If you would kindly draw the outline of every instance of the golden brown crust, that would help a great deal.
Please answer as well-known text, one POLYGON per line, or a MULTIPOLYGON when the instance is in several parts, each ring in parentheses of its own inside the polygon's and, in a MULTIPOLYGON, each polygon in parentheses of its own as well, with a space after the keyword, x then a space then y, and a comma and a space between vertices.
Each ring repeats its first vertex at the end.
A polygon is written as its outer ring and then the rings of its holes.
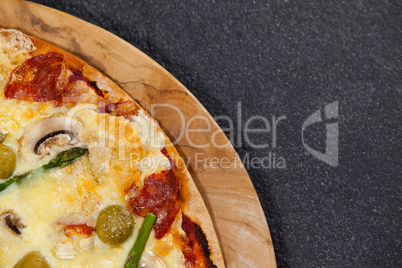
MULTIPOLYGON (((214 264, 218 267, 225 267, 222 254, 212 221, 204 202, 188 170, 179 154, 166 135, 166 148, 169 155, 173 160, 177 167, 176 172, 180 185, 181 208, 182 212, 201 228, 207 239, 211 258, 214 264)), ((64 55, 67 65, 75 68, 81 70, 83 75, 91 81, 95 81, 97 86, 102 90, 105 90, 109 93, 103 103, 99 103, 99 107, 113 103, 123 103, 128 102, 132 104, 122 108, 123 114, 118 114, 123 116, 125 111, 129 114, 134 110, 143 110, 139 104, 124 91, 104 75, 88 64, 76 57, 54 46, 34 37, 30 36, 37 49, 31 54, 34 56, 51 52, 56 52, 64 55)), ((144 110, 146 115, 154 121, 162 133, 163 132, 158 123, 144 110)))

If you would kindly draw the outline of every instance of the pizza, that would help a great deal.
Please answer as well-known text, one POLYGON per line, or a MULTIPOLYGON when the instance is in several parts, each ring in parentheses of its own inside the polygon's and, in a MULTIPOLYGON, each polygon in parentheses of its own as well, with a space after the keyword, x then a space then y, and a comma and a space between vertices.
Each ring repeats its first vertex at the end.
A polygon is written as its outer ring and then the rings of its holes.
POLYGON ((68 53, 39 39, 12 29, 0 29, 0 267, 225 267, 212 222, 204 203, 190 175, 175 148, 157 123, 144 109, 108 78, 83 61, 68 53))

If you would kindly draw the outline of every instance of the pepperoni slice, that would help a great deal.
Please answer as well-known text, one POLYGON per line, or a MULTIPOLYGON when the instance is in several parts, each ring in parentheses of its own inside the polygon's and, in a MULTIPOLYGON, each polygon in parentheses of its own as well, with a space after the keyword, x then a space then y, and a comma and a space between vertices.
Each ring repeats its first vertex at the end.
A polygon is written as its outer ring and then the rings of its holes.
POLYGON ((60 93, 57 89, 57 80, 62 70, 62 63, 64 59, 62 55, 58 53, 48 53, 46 54, 39 55, 27 60, 19 67, 12 72, 11 78, 5 89, 5 98, 12 98, 27 101, 43 102, 53 100, 60 102, 62 101, 62 97, 60 93))
POLYGON ((128 200, 129 206, 133 213, 143 217, 149 212, 153 213, 157 217, 154 228, 156 238, 160 239, 169 231, 174 220, 180 208, 179 198, 180 196, 179 184, 174 169, 161 171, 160 173, 152 174, 144 180, 144 186, 136 196, 128 200))
POLYGON ((27 60, 20 66, 15 69, 12 73, 9 81, 5 88, 5 97, 20 100, 34 102, 40 102, 55 101, 59 106, 65 102, 73 102, 78 99, 80 94, 71 86, 77 81, 83 81, 100 97, 105 97, 107 92, 99 89, 95 82, 90 81, 82 75, 81 71, 65 65, 65 60, 63 55, 55 52, 49 52, 49 53, 38 55, 27 60), (65 71, 69 70, 71 75, 67 76, 65 71))

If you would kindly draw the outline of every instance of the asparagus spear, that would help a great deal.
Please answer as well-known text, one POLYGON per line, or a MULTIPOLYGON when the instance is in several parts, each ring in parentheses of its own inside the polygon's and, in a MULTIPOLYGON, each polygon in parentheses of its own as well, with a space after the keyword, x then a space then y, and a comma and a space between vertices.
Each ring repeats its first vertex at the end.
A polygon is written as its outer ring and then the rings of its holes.
POLYGON ((42 168, 46 171, 53 168, 58 167, 63 168, 71 164, 80 157, 84 155, 88 152, 87 148, 76 147, 62 152, 58 154, 55 158, 49 161, 46 165, 42 166, 42 168))
POLYGON ((53 168, 54 168, 58 167, 63 168, 71 164, 76 160, 87 153, 89 149, 78 147, 76 147, 62 152, 58 154, 55 158, 49 161, 48 163, 37 169, 26 173, 21 175, 14 176, 3 183, 0 183, 0 192, 4 190, 9 186, 14 183, 19 182, 34 172, 40 170, 47 171, 53 168))
POLYGON ((137 268, 139 263, 139 261, 143 252, 156 219, 156 216, 148 212, 142 225, 139 231, 139 233, 133 246, 129 253, 127 264, 126 263, 125 268, 137 268))
POLYGON ((22 179, 29 175, 30 173, 31 172, 24 174, 16 176, 14 176, 6 181, 6 182, 0 184, 0 192, 4 190, 10 185, 16 182, 18 182, 22 179))

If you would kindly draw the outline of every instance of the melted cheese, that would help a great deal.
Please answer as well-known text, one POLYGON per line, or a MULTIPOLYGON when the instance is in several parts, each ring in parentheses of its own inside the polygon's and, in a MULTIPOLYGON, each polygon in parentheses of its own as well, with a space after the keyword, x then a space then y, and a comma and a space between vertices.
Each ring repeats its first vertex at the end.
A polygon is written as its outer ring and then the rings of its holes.
MULTIPOLYGON (((141 111, 129 121, 123 117, 112 116, 99 113, 95 104, 80 104, 70 109, 64 106, 56 107, 51 103, 33 103, 4 98, 3 90, 4 84, 13 68, 27 58, 26 53, 34 49, 32 42, 19 32, 10 31, 6 34, 0 29, 0 132, 7 135, 3 143, 13 149, 17 154, 17 164, 14 174, 21 174, 38 168, 56 156, 60 151, 77 146, 87 147, 90 153, 73 164, 62 169, 54 169, 44 173, 40 171, 35 172, 18 184, 12 185, 0 194, 0 214, 12 210, 19 216, 26 227, 21 230, 21 235, 17 235, 10 231, 0 217, 0 267, 11 267, 30 251, 39 251, 45 256, 51 267, 123 267, 143 220, 141 217, 134 217, 136 222, 133 234, 121 245, 111 247, 101 242, 94 231, 90 237, 73 236, 67 237, 63 228, 66 224, 85 224, 94 227, 100 211, 107 206, 115 204, 126 205, 124 190, 134 184, 141 188, 144 179, 152 173, 171 168, 169 160, 160 151, 165 145, 165 137, 152 120, 141 111), (71 117, 79 121, 83 127, 77 144, 52 146, 48 155, 42 158, 21 148, 21 139, 26 135, 30 135, 29 129, 45 118, 61 114, 71 117), (14 43, 18 36, 21 43, 14 43)), ((180 248, 176 244, 171 234, 160 240, 156 240, 152 231, 141 261, 141 267, 172 267, 183 266, 184 258, 180 248)), ((178 217, 171 229, 182 233, 181 218, 178 217)))
POLYGON ((56 252, 58 245, 69 243, 63 232, 62 224, 67 223, 95 225, 97 215, 101 209, 112 204, 125 204, 120 197, 113 194, 114 190, 109 185, 96 182, 86 167, 90 164, 87 157, 77 162, 72 166, 60 170, 56 170, 43 174, 35 174, 18 185, 14 185, 0 195, 0 208, 5 211, 12 210, 20 216, 26 228, 22 229, 22 234, 18 237, 10 232, 3 224, 0 228, 0 265, 10 265, 15 263, 26 253, 35 250, 42 252, 46 257, 51 267, 122 267, 128 252, 133 242, 134 235, 119 247, 112 248, 104 245, 100 241, 96 241, 93 252, 86 252, 80 245, 80 238, 75 241, 73 249, 76 253, 73 258, 64 258, 56 252))
POLYGON ((140 138, 143 144, 148 146, 149 148, 162 150, 161 149, 165 146, 165 138, 163 134, 159 131, 157 131, 156 124, 146 115, 145 115, 144 111, 140 110, 137 115, 133 118, 132 123, 136 128, 140 130, 140 138))

